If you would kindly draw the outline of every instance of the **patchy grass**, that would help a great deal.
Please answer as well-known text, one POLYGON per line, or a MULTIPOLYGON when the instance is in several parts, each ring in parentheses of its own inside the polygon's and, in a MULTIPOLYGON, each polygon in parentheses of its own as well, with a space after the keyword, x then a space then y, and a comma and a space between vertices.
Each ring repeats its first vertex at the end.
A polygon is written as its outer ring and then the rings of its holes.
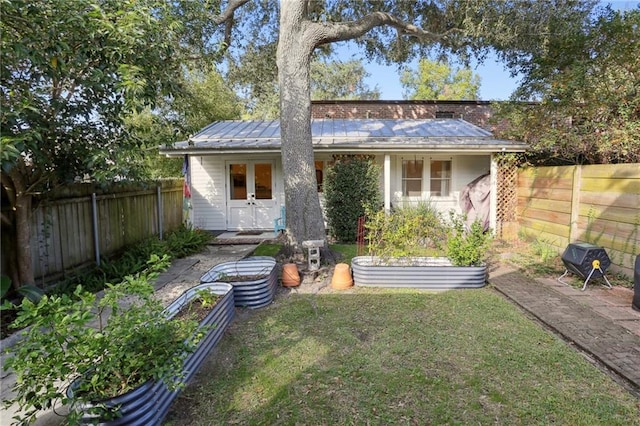
POLYGON ((429 293, 411 290, 367 289, 357 288, 346 293, 313 295, 293 294, 278 299, 271 305, 235 321, 216 352, 206 363, 194 383, 186 388, 173 406, 167 419, 168 425, 261 424, 520 424, 623 425, 640 424, 640 409, 637 400, 567 345, 529 320, 513 306, 489 289, 429 293))
POLYGON ((341 253, 341 257, 339 260, 339 262, 350 264, 353 257, 357 256, 357 244, 330 244, 329 247, 333 252, 341 253))
MULTIPOLYGON (((554 246, 540 240, 528 241, 517 240, 519 241, 509 242, 499 241, 494 244, 494 251, 501 254, 500 256, 502 260, 519 269, 528 276, 535 278, 558 278, 566 271, 561 259, 561 255, 554 246)), ((615 274, 610 271, 604 272, 611 284, 628 288, 634 287, 632 279, 621 274, 615 274)), ((581 288, 584 283, 584 279, 571 273, 562 278, 564 282, 576 288, 581 288)), ((596 278, 591 280, 589 285, 594 284, 606 284, 602 278, 596 278)))
POLYGON ((253 253, 254 256, 267 256, 276 257, 280 252, 283 246, 282 244, 276 243, 260 243, 256 248, 253 253))

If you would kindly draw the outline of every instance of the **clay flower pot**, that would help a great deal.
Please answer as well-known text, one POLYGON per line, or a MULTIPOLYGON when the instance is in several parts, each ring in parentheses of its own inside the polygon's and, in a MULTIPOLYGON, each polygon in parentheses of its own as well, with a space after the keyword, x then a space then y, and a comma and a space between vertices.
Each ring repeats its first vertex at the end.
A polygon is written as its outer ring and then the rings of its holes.
POLYGON ((345 263, 340 263, 335 266, 334 272, 331 283, 331 288, 339 290, 346 289, 353 286, 353 281, 350 270, 349 265, 345 263))
POLYGON ((296 263, 283 264, 282 282, 283 286, 288 287, 294 287, 300 285, 300 277, 296 263))

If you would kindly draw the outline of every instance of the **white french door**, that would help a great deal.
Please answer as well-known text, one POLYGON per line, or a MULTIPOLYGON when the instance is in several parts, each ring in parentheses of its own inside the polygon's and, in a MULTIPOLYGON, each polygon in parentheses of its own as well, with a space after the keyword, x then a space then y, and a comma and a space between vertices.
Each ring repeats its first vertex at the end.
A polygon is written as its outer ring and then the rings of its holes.
POLYGON ((228 162, 226 166, 227 176, 227 227, 231 230, 273 229, 273 219, 278 215, 274 191, 274 162, 267 160, 228 162))

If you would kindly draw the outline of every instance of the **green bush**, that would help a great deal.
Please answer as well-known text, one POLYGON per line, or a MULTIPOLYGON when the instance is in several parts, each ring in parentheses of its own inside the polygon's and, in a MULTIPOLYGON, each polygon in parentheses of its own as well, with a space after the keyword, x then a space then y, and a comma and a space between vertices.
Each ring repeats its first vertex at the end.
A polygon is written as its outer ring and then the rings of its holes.
POLYGON ((370 159, 353 157, 346 160, 342 160, 337 162, 327 170, 324 182, 324 189, 325 205, 327 220, 331 235, 339 242, 355 242, 357 238, 357 219, 365 214, 365 205, 377 211, 382 205, 382 198, 379 185, 379 167, 370 159))
POLYGON ((379 210, 374 212, 367 208, 367 218, 366 227, 367 231, 368 251, 370 255, 377 256, 381 258, 423 256, 432 256, 440 254, 447 236, 445 226, 437 209, 427 202, 416 205, 397 209, 389 214, 379 210))
POLYGON ((455 266, 479 266, 484 263, 485 257, 493 238, 491 232, 485 232, 482 225, 479 221, 474 221, 470 227, 470 229, 466 229, 463 218, 452 213, 451 218, 452 225, 449 232, 449 236, 447 242, 447 256, 455 266))

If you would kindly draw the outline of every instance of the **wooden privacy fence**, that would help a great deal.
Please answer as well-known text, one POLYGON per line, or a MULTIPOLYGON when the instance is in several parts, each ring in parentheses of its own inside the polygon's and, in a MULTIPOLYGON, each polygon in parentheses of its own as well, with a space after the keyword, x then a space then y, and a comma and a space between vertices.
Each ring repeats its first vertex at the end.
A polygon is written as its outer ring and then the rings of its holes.
POLYGON ((640 253, 640 164, 614 164, 610 165, 596 165, 530 168, 521 170, 518 175, 518 218, 521 232, 553 246, 562 252, 570 242, 584 242, 594 244, 605 248, 612 262, 612 270, 633 276, 632 268, 635 256, 640 253))
POLYGON ((45 281, 77 268, 100 262, 100 258, 114 254, 126 247, 153 236, 176 229, 182 222, 183 197, 182 199, 183 183, 182 178, 144 183, 128 184, 116 184, 106 190, 98 191, 90 185, 73 186, 40 201, 32 216, 31 229, 31 250, 34 275, 38 281, 45 281))

